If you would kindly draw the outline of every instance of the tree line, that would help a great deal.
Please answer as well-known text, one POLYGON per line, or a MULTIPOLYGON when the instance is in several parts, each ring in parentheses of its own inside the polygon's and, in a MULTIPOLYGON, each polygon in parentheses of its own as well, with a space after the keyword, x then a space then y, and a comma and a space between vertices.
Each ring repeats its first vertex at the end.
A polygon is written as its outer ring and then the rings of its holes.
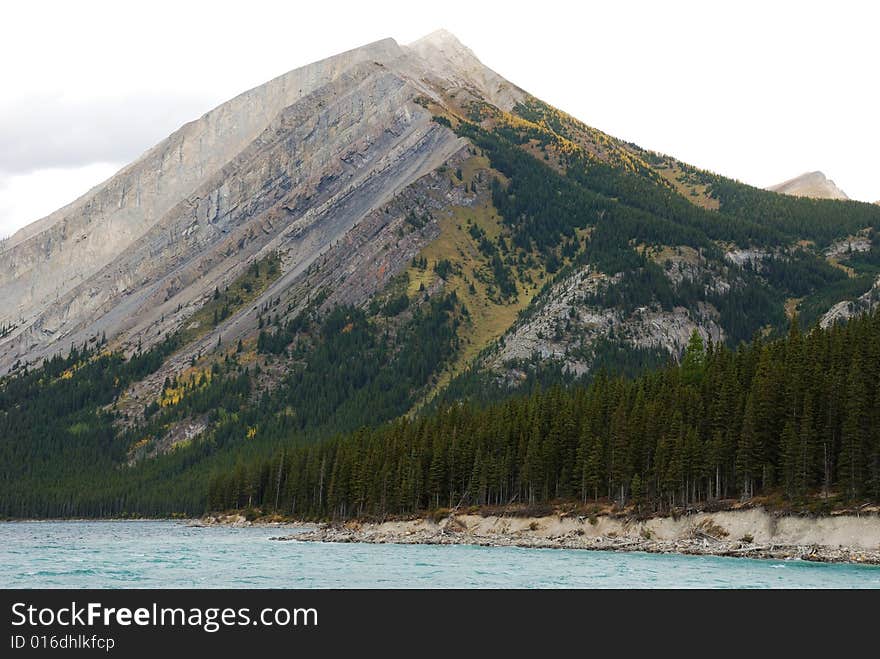
POLYGON ((795 321, 786 337, 771 342, 758 338, 734 352, 723 345, 705 344, 695 333, 681 362, 629 380, 600 374, 589 387, 555 387, 482 407, 466 403, 452 404, 421 418, 404 418, 379 428, 364 429, 317 444, 288 443, 269 458, 239 465, 210 479, 208 507, 217 510, 253 506, 311 519, 402 514, 467 505, 609 500, 623 506, 637 503, 644 510, 663 510, 718 499, 776 495, 804 508, 880 498, 880 312, 827 329, 802 333, 795 321))

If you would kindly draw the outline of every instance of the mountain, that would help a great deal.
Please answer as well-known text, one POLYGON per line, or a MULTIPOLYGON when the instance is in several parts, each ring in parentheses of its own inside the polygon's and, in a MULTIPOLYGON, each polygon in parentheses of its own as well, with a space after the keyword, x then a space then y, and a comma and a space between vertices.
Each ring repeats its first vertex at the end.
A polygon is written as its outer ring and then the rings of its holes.
POLYGON ((820 171, 804 174, 779 184, 769 187, 768 190, 790 195, 813 198, 847 200, 848 196, 820 171))
MULTIPOLYGON (((436 167, 463 147, 456 136, 431 122, 431 115, 411 102, 419 94, 437 94, 418 78, 429 69, 419 56, 388 39, 298 69, 243 94, 186 125, 83 198, 12 235, 0 254, 0 294, 6 302, 0 320, 17 327, 0 354, 0 365, 7 367, 16 359, 38 358, 56 350, 59 343, 72 344, 106 332, 128 346, 169 330, 192 313, 215 287, 234 277, 250 258, 285 248, 287 282, 309 265, 320 252, 342 237, 354 224, 400 189, 436 167)), ((432 55, 431 42, 420 49, 432 55)))
POLYGON ((0 457, 7 471, 0 487, 0 515, 159 513, 200 510, 211 474, 236 468, 245 459, 273 454, 279 443, 311 441, 420 414, 465 399, 486 402, 530 389, 591 379, 603 372, 631 376, 678 359, 696 334, 718 346, 784 334, 795 311, 802 326, 829 325, 874 306, 880 251, 875 244, 880 208, 860 202, 801 198, 760 190, 605 134, 544 103, 489 69, 450 33, 441 30, 405 47, 388 38, 295 70, 226 102, 183 127, 82 198, 18 232, 0 246, 0 394, 0 457))

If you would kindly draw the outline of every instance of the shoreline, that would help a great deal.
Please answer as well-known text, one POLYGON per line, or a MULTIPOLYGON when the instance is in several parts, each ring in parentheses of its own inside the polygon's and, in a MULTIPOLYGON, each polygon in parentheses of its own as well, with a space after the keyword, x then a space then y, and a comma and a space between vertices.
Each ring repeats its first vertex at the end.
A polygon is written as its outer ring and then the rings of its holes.
POLYGON ((756 508, 692 513, 679 516, 657 516, 646 519, 606 514, 587 516, 560 512, 538 516, 520 516, 503 513, 456 513, 442 518, 420 517, 379 522, 353 520, 342 523, 316 523, 276 517, 266 517, 249 520, 239 513, 208 515, 199 518, 139 518, 2 520, 9 523, 103 522, 172 522, 184 528, 247 528, 286 529, 297 532, 268 538, 275 541, 387 544, 459 545, 671 554, 786 560, 796 559, 822 563, 843 563, 880 566, 880 514, 844 514, 810 517, 774 513, 756 508))
POLYGON ((162 518, 145 517, 141 518, 110 517, 106 518, 98 517, 92 518, 21 518, 1 519, 0 523, 53 523, 76 522, 179 522, 183 523, 199 521, 200 518, 174 518, 170 517, 162 518))
POLYGON ((466 545, 490 547, 542 548, 655 553, 785 560, 798 559, 811 562, 880 565, 880 516, 861 517, 851 516, 827 517, 812 519, 773 516, 761 509, 730 511, 720 513, 698 513, 678 518, 660 517, 647 520, 624 519, 601 516, 592 518, 552 515, 540 517, 516 517, 455 514, 438 521, 427 518, 397 521, 332 524, 306 525, 291 523, 285 526, 305 529, 292 534, 270 538, 279 541, 383 544, 466 545))

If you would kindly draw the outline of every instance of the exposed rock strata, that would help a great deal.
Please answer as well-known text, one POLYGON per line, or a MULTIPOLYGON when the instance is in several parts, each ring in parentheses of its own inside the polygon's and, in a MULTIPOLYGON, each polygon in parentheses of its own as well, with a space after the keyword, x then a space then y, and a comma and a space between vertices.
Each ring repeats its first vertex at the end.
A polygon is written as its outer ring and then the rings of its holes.
POLYGON ((339 242, 368 214, 384 205, 412 183, 438 167, 460 149, 463 142, 449 130, 433 122, 431 113, 416 101, 427 96, 441 103, 446 94, 463 93, 510 108, 523 93, 480 64, 473 54, 443 30, 406 47, 388 39, 300 68, 239 96, 180 129, 128 167, 74 203, 25 228, 4 242, 0 256, 0 324, 16 328, 0 342, 0 374, 21 361, 34 361, 105 334, 116 347, 147 346, 183 324, 213 290, 236 277, 252 261, 276 249, 283 254, 283 276, 263 297, 267 300, 300 276, 331 245, 339 242))

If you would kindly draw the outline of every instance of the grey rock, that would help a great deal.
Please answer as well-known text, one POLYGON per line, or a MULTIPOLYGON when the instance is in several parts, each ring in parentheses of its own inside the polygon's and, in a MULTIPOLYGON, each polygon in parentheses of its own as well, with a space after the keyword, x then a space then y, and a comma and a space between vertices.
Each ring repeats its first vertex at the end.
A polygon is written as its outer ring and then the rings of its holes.
POLYGON ((854 300, 843 300, 837 303, 833 306, 820 318, 819 323, 820 327, 825 328, 830 327, 839 322, 843 322, 851 318, 856 315, 871 311, 880 306, 880 276, 878 276, 871 289, 854 300))
MULTIPOLYGON (((137 343, 147 347, 185 324, 216 287, 231 281, 254 260, 276 250, 283 255, 283 275, 253 306, 274 298, 297 282, 317 259, 368 217, 458 152, 464 143, 452 131, 433 122, 431 113, 415 101, 427 97, 441 104, 448 94, 463 92, 510 108, 523 93, 481 64, 474 54, 443 30, 406 47, 389 38, 295 70, 240 95, 185 126, 77 201, 20 230, 0 245, 0 325, 14 324, 15 330, 0 342, 0 374, 19 362, 33 362, 105 334, 113 346, 130 351, 137 343)), ((216 343, 218 333, 238 335, 253 323, 253 314, 242 313, 202 341, 216 343)))

